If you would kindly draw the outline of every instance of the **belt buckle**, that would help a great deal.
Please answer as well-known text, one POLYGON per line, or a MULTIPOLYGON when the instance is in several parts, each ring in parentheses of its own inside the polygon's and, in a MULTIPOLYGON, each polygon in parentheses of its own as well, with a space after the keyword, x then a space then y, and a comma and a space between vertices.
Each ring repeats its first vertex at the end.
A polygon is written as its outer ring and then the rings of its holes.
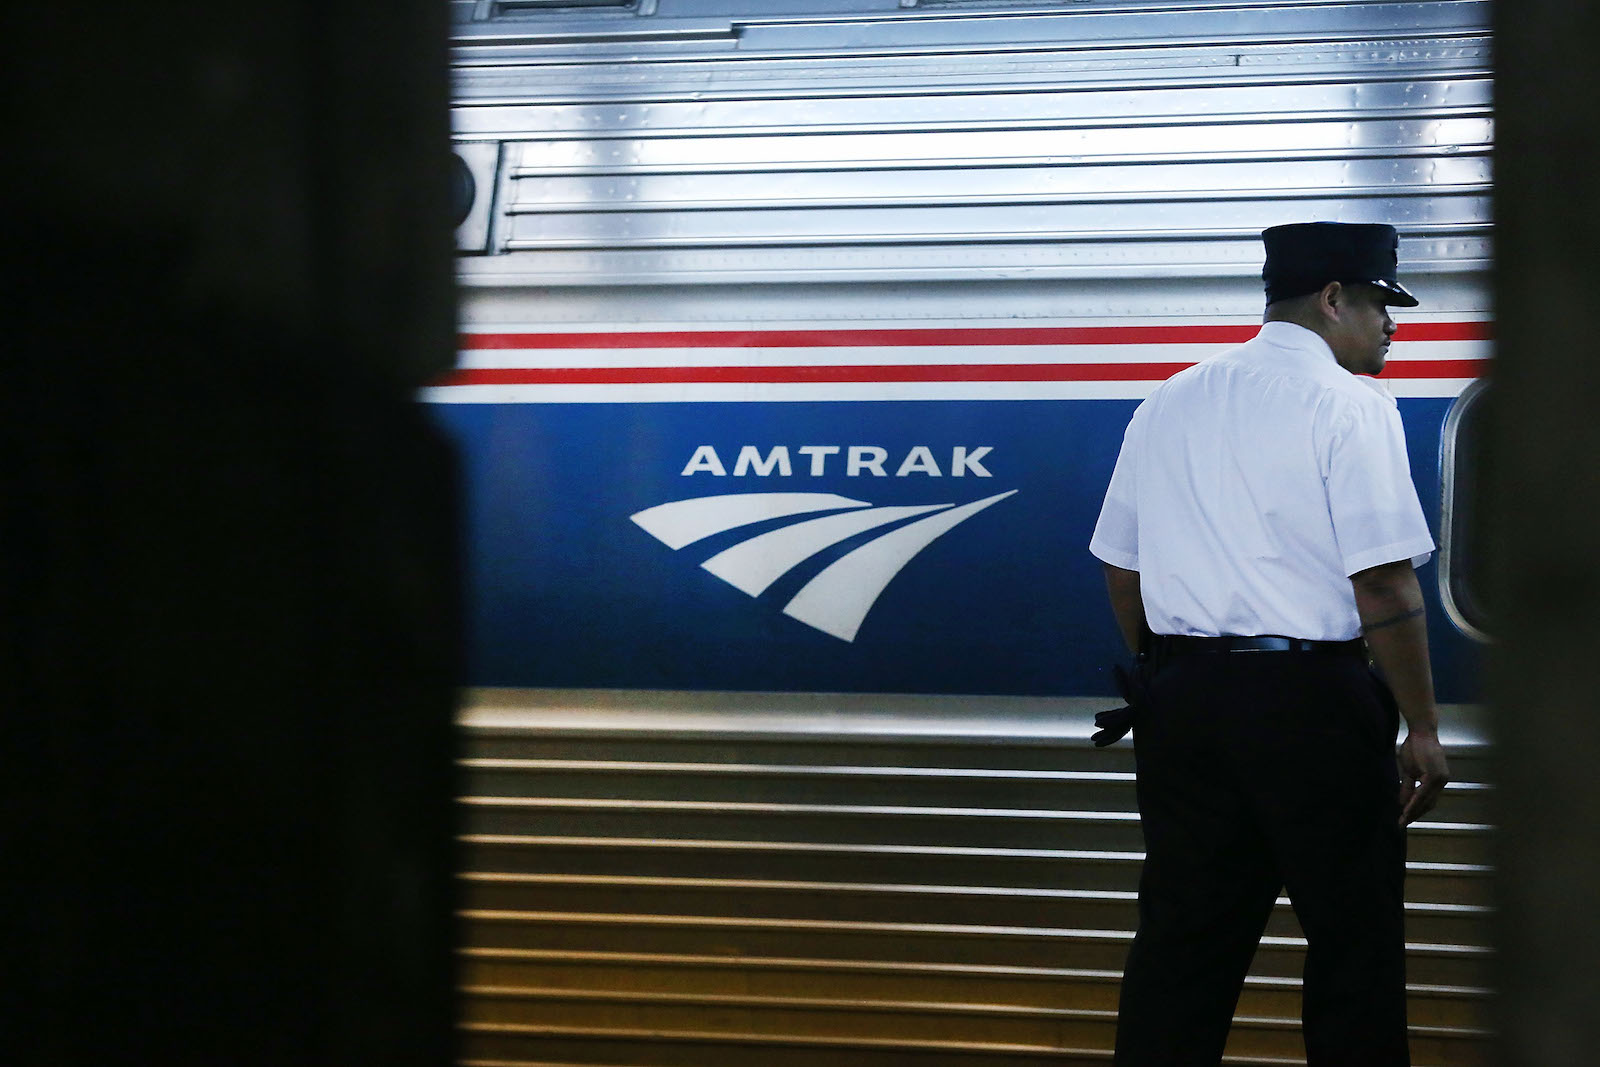
POLYGON ((1237 647, 1230 650, 1236 652, 1277 652, 1292 651, 1296 649, 1297 642, 1289 638, 1263 636, 1242 639, 1248 643, 1241 647, 1237 647))

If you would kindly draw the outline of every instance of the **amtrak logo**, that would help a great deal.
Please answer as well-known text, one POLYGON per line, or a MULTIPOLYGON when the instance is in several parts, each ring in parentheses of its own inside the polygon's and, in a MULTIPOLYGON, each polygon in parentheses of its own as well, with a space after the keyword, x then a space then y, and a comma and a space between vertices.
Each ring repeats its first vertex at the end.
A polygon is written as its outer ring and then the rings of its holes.
POLYGON ((787 525, 748 538, 702 562, 701 567, 750 596, 759 596, 785 573, 825 549, 867 531, 892 524, 902 523, 835 560, 804 585, 782 610, 789 617, 846 642, 852 642, 868 613, 889 583, 920 551, 962 522, 1015 493, 1016 489, 958 506, 953 503, 874 507, 870 503, 828 493, 753 493, 708 496, 665 503, 633 514, 630 520, 675 551, 719 533, 763 521, 829 512, 821 517, 799 518, 787 525))

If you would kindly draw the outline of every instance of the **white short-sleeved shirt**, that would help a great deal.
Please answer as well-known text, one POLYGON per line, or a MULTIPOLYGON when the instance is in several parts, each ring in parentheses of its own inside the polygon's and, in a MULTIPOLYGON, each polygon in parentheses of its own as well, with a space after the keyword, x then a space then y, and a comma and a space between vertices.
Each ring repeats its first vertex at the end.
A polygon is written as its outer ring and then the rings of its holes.
POLYGON ((1105 563, 1139 572, 1147 622, 1155 633, 1209 636, 1272 634, 1316 640, 1346 640, 1360 635, 1350 574, 1406 558, 1420 566, 1435 546, 1411 480, 1403 431, 1395 400, 1340 367, 1328 345, 1312 331, 1286 322, 1268 322, 1252 341, 1184 370, 1156 388, 1131 419, 1089 548, 1105 563))

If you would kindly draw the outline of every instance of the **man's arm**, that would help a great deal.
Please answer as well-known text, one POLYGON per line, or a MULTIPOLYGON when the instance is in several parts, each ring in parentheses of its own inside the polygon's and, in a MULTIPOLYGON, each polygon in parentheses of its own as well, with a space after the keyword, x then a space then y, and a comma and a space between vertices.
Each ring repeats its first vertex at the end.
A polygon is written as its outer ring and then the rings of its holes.
POLYGON ((1407 825, 1433 808, 1449 777, 1446 757, 1438 736, 1438 717, 1429 662, 1423 600, 1420 585, 1409 560, 1402 560, 1362 570, 1351 577, 1358 611, 1367 645, 1396 699, 1408 727, 1408 736, 1400 750, 1402 825, 1407 825))
POLYGON ((1145 617, 1141 592, 1139 572, 1104 564, 1107 588, 1112 610, 1126 645, 1131 652, 1138 653, 1141 634, 1145 628, 1145 617))

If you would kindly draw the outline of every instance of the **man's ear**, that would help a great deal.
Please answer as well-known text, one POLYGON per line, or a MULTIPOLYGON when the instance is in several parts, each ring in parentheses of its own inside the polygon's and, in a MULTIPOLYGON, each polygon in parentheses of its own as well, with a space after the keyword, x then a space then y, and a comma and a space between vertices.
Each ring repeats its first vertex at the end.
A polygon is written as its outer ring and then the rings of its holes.
POLYGON ((1326 284, 1318 294, 1317 307, 1324 317, 1330 319, 1338 319, 1345 299, 1341 282, 1333 281, 1326 284))

